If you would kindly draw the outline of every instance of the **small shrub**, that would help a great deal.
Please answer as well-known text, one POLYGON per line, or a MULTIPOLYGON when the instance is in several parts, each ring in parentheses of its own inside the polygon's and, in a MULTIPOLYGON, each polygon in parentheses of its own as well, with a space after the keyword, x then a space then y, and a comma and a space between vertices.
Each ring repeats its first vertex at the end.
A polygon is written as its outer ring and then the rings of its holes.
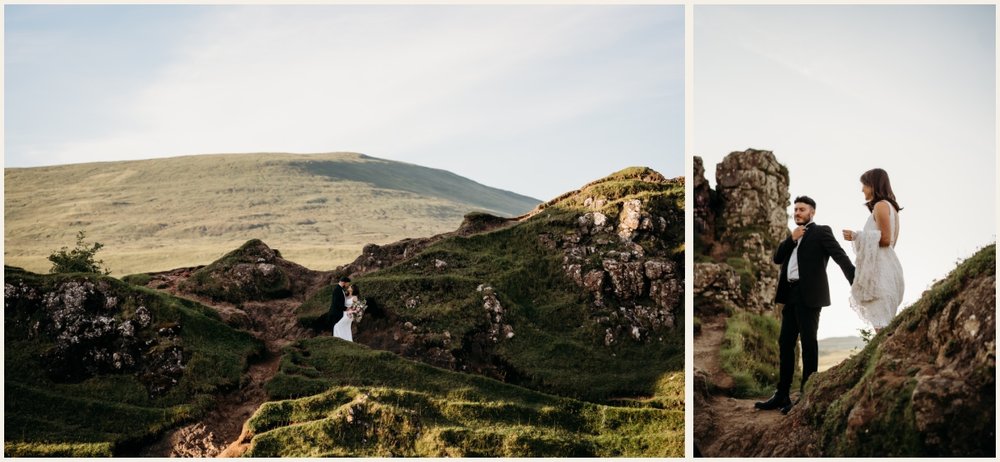
POLYGON ((859 333, 863 341, 866 345, 869 344, 872 338, 874 333, 873 331, 869 329, 861 328, 860 330, 859 328, 859 333))
POLYGON ((96 242, 90 247, 84 241, 85 237, 85 233, 82 229, 77 235, 75 248, 71 249, 64 247, 50 255, 47 259, 53 263, 50 273, 89 273, 110 274, 110 270, 103 266, 103 260, 95 260, 95 256, 98 251, 103 248, 103 244, 96 242))

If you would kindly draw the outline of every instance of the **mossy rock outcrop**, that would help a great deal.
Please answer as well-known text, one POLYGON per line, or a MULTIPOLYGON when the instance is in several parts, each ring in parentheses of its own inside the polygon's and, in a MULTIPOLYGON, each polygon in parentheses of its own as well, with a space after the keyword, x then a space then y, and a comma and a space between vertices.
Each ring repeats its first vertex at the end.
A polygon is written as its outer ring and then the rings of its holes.
POLYGON ((300 274, 309 271, 304 268, 281 258, 280 252, 269 247, 258 239, 253 239, 209 265, 197 270, 180 286, 183 291, 217 300, 238 304, 244 302, 277 299, 290 297, 296 289, 296 273, 300 274))
POLYGON ((261 353, 262 345, 246 333, 235 331, 221 322, 215 312, 199 304, 130 285, 110 277, 93 274, 40 275, 5 266, 5 365, 5 456, 52 456, 71 457, 128 455, 167 430, 206 413, 214 403, 214 393, 236 387, 250 357, 261 353))

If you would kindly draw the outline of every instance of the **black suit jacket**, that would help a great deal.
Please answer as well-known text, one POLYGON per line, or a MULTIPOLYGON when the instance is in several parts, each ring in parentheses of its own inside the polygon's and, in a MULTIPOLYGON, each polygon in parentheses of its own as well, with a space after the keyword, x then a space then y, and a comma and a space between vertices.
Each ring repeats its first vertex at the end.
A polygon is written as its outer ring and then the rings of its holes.
MULTIPOLYGON (((830 227, 811 223, 800 240, 798 251, 799 279, 802 301, 806 306, 821 307, 830 305, 829 285, 826 270, 829 259, 832 258, 839 265, 848 281, 853 284, 855 268, 849 258, 836 240, 830 227)), ((774 263, 781 264, 779 282, 775 298, 776 303, 787 303, 790 289, 787 279, 788 263, 796 244, 789 235, 777 248, 773 257, 774 263)))
POLYGON ((335 284, 333 288, 333 294, 330 309, 330 316, 334 324, 342 318, 346 308, 346 295, 343 288, 339 284, 335 284))

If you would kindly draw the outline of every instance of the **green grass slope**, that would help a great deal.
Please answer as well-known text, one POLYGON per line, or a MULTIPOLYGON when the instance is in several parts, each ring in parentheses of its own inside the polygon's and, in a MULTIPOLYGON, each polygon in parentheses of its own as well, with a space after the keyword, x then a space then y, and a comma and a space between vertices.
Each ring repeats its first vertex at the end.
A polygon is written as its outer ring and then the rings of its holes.
POLYGON ((822 454, 831 457, 995 457, 996 440, 995 331, 996 305, 996 245, 991 244, 963 262, 944 279, 936 283, 914 304, 904 310, 859 353, 818 376, 807 394, 804 409, 798 420, 816 431, 822 454))
POLYGON ((251 238, 260 238, 282 250, 286 257, 307 267, 327 270, 353 259, 366 243, 387 243, 408 237, 433 235, 456 228, 465 214, 477 210, 508 216, 520 215, 534 208, 540 201, 482 185, 448 172, 351 153, 311 154, 259 154, 204 155, 135 161, 80 164, 46 167, 5 169, 5 263, 41 273, 49 269, 48 254, 72 242, 78 230, 86 230, 89 240, 106 244, 101 256, 115 275, 167 270, 209 262, 251 238))
MULTIPOLYGON (((664 409, 652 402, 627 406, 598 405, 541 393, 479 376, 448 371, 327 336, 298 342, 287 349, 277 376, 266 387, 274 401, 265 403, 246 424, 254 436, 247 457, 316 457, 339 456, 366 457, 402 456, 413 457, 490 457, 637 456, 674 457, 683 455, 683 406, 664 409)), ((663 402, 673 402, 683 396, 683 376, 679 372, 661 377, 656 397, 663 402)))
MULTIPOLYGON (((608 199, 601 209, 608 216, 616 217, 626 201, 641 200, 649 212, 667 218, 668 229, 636 237, 647 258, 661 258, 675 262, 683 275, 683 181, 647 181, 642 178, 654 171, 630 168, 548 203, 541 212, 520 223, 490 232, 442 239, 395 266, 356 278, 355 282, 369 303, 369 313, 358 325, 354 340, 453 370, 475 372, 532 389, 595 402, 652 397, 658 379, 667 373, 683 371, 683 329, 649 327, 648 338, 635 342, 621 325, 641 307, 657 306, 647 291, 636 300, 624 301, 606 292, 601 306, 595 306, 594 296, 572 282, 564 266, 568 250, 548 244, 561 238, 569 242, 579 239, 580 214, 594 209, 584 205, 586 198, 601 197, 608 199), (606 338, 614 329, 625 330, 608 346, 606 338)), ((627 251, 616 236, 597 235, 587 250, 591 265, 600 267, 602 260, 627 251)), ((300 318, 305 325, 313 325, 328 311, 331 289, 327 288, 300 307, 300 318)))
POLYGON ((249 357, 260 353, 262 345, 246 333, 237 332, 220 322, 215 312, 195 303, 130 285, 113 278, 89 274, 40 275, 5 266, 4 413, 5 457, 33 456, 68 457, 128 455, 170 428, 202 415, 214 405, 214 393, 237 387, 249 357))

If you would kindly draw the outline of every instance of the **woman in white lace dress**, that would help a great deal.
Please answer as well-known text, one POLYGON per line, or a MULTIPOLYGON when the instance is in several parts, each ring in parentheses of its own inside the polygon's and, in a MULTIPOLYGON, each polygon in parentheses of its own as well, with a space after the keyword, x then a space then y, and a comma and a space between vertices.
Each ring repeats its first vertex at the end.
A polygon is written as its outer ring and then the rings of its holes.
POLYGON ((335 323, 333 334, 336 337, 353 342, 352 326, 354 315, 352 308, 354 304, 358 299, 358 292, 354 285, 348 286, 345 298, 345 310, 344 315, 339 322, 335 323))
POLYGON ((866 204, 871 214, 863 229, 859 231, 843 230, 844 239, 852 242, 856 258, 856 271, 849 301, 856 313, 866 322, 874 327, 877 332, 890 323, 902 301, 904 286, 902 267, 894 250, 899 234, 899 221, 898 214, 901 210, 892 191, 887 173, 882 169, 876 168, 866 172, 861 176, 862 190, 865 196, 866 204))

